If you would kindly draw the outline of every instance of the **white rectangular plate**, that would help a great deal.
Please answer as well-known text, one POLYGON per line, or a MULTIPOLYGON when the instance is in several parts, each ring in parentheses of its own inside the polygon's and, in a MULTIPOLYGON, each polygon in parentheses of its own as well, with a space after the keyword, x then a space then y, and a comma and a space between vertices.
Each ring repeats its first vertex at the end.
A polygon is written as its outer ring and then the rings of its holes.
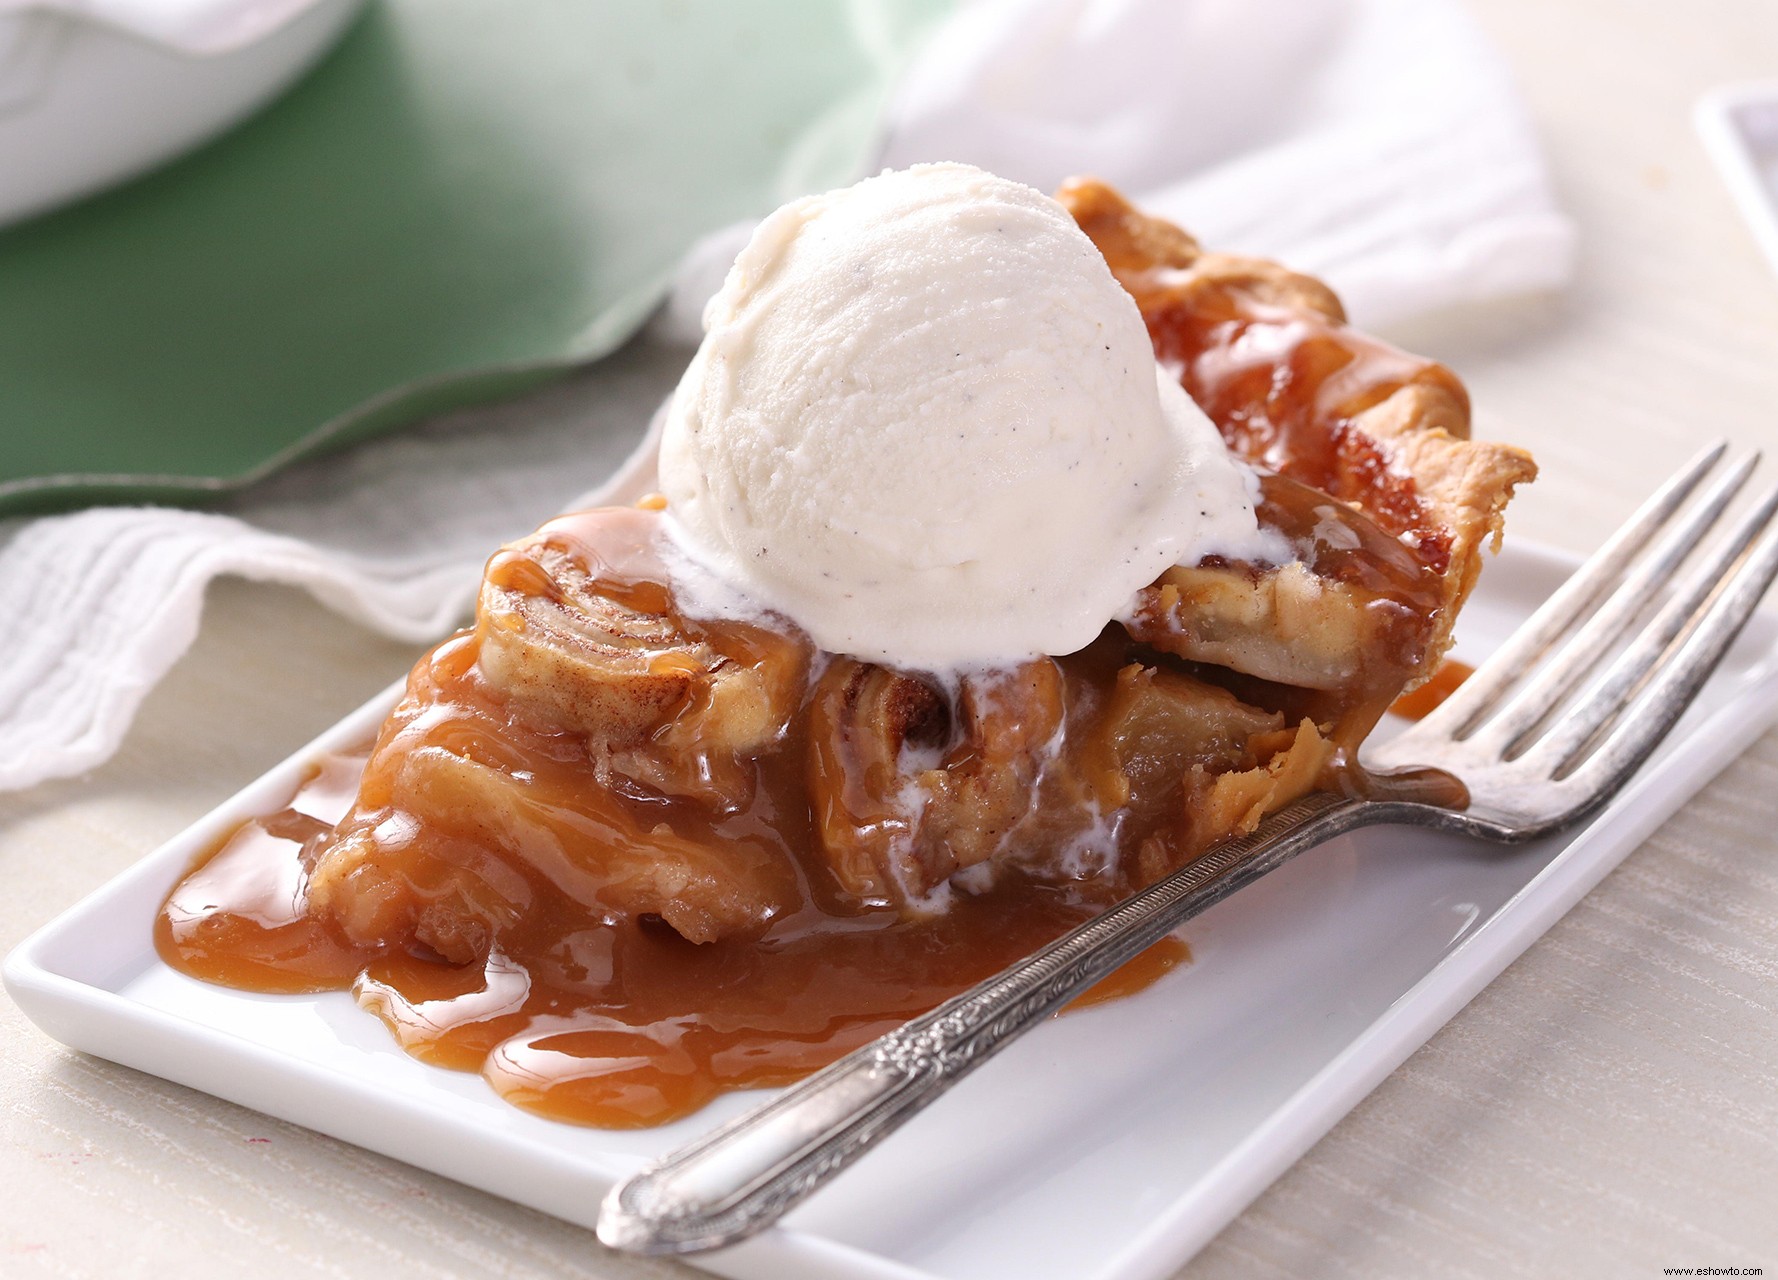
MULTIPOLYGON (((1010 1048, 773 1231, 749 1244, 699 1260, 716 1273, 751 1280, 827 1277, 971 1280, 1140 1280, 1170 1274, 1778 716, 1778 626, 1759 616, 1668 745, 1609 809, 1583 829, 1512 850, 1415 831, 1374 828, 1328 843, 1198 919, 1186 931, 1196 960, 1135 997, 1059 1018, 1010 1048)), ((732 1094, 683 1123, 644 1132, 600 1132, 545 1121, 502 1104, 477 1078, 415 1063, 346 994, 272 998, 204 985, 164 967, 151 945, 151 923, 164 896, 200 851, 241 820, 281 806, 316 753, 366 740, 387 711, 393 692, 360 711, 19 946, 5 964, 6 986, 31 1019, 63 1043, 281 1117, 587 1226, 612 1180, 757 1100, 732 1094)), ((1463 619, 1461 656, 1483 659, 1574 566, 1558 554, 1514 546, 1490 568, 1463 619)))

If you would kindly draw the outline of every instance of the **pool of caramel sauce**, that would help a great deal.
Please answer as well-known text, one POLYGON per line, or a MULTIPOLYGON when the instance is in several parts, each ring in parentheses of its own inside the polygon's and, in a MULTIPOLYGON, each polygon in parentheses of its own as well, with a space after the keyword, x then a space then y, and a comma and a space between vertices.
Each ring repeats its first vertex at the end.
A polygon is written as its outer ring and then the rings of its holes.
POLYGON ((1419 687, 1399 697, 1390 708, 1392 714, 1411 720, 1423 719, 1444 704, 1474 672, 1474 667, 1458 660, 1446 658, 1428 681, 1419 687))
MULTIPOLYGON (((426 1063, 480 1073, 508 1102, 557 1119, 614 1129, 658 1125, 694 1112, 724 1090, 787 1085, 999 971, 1087 918, 1097 908, 1030 884, 956 899, 943 915, 828 916, 813 904, 766 937, 691 944, 663 925, 621 923, 563 934, 547 911, 482 965, 455 966, 411 949, 359 949, 306 910, 304 849, 344 816, 352 803, 365 755, 331 755, 313 767, 285 810, 245 824, 208 855, 173 892, 156 922, 155 945, 166 963, 199 979, 254 991, 294 993, 345 989, 387 1025, 401 1047, 426 1063)), ((1132 995, 1190 959, 1186 942, 1170 936, 1080 997, 1076 1006, 1132 995)))
MULTIPOLYGON (((481 1074, 508 1101, 553 1117, 611 1128, 661 1124, 694 1111, 724 1090, 781 1085, 802 1077, 1026 956, 1137 887, 1115 872, 1088 879, 1042 879, 1007 870, 984 892, 952 892, 945 910, 924 915, 868 908, 837 895, 813 840, 801 716, 783 741, 757 760, 758 792, 740 812, 714 818, 695 803, 619 795, 596 780, 582 738, 527 721, 486 681, 477 664, 478 632, 444 642, 414 668, 404 706, 386 725, 368 774, 365 755, 331 757, 318 764, 283 811, 243 825, 172 893, 157 924, 157 948, 170 965, 201 979, 264 992, 348 989, 416 1058, 481 1074), (404 821, 415 828, 386 866, 407 892, 424 899, 440 871, 466 866, 513 884, 529 905, 504 927, 485 962, 453 963, 405 934, 355 944, 334 921, 308 911, 308 869, 344 819, 362 826, 404 821), (651 826, 665 819, 681 839, 732 853, 733 873, 794 882, 790 905, 762 934, 692 944, 661 921, 605 909, 598 879, 649 850, 651 826), (498 765, 544 816, 553 846, 540 858, 491 847, 465 850, 463 837, 394 801, 403 752, 436 748, 498 765), (581 868, 578 881, 541 872, 544 862, 581 868)), ((571 550, 611 595, 654 614, 672 608, 654 512, 603 511, 552 521, 539 536, 571 550)), ((1076 718, 1128 661, 1161 660, 1112 627, 1093 647, 1063 660, 1076 718)), ((1168 938, 1083 998, 1084 1004, 1138 991, 1187 958, 1185 943, 1168 938)), ((1382 546, 1363 554, 1360 529, 1316 553, 1321 570, 1358 583, 1391 565, 1382 546)), ((1314 491, 1268 486, 1267 517, 1294 534, 1313 526, 1314 491)), ((504 551, 489 566, 489 580, 542 595, 556 589, 527 559, 504 551)), ((1035 850, 1063 839, 1083 818, 1064 804, 1025 835, 1035 850)), ((747 661, 746 628, 728 626, 726 643, 747 661)), ((1411 601, 1426 583, 1390 580, 1392 588, 1411 601)), ((1117 839, 1133 847, 1141 832, 1129 827, 1117 839)))

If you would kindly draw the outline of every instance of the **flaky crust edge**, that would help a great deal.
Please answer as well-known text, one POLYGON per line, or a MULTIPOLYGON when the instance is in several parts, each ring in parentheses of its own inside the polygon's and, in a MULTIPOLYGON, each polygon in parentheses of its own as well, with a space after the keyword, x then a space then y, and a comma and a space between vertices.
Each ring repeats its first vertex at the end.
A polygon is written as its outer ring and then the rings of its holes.
MULTIPOLYGON (((1434 383, 1412 382, 1348 420, 1347 427, 1374 441, 1388 469, 1411 478, 1427 517, 1448 538, 1449 560, 1441 579, 1441 603, 1422 663, 1406 690, 1429 680, 1450 648, 1456 618, 1481 573, 1483 548, 1499 550, 1505 509, 1517 486, 1534 480, 1538 468, 1528 453, 1511 445, 1470 439, 1471 416, 1467 396, 1434 383)), ((1093 178, 1073 178, 1064 183, 1056 197, 1104 253, 1113 272, 1141 305, 1154 297, 1199 286, 1237 287, 1270 305, 1328 325, 1346 326, 1345 312, 1337 296, 1322 281, 1266 259, 1205 251, 1194 237, 1172 223, 1141 212, 1111 186, 1093 178)))
POLYGON ((1534 480, 1538 468, 1528 453, 1509 445, 1467 438, 1468 409, 1461 413, 1462 436, 1453 432, 1447 422, 1449 400, 1430 388, 1410 384, 1351 420, 1351 426, 1375 440, 1390 467, 1411 477, 1431 519, 1448 533, 1451 559, 1441 579, 1443 587, 1441 607, 1420 672, 1406 687, 1414 688, 1429 678, 1451 646, 1454 623, 1482 571, 1484 549, 1497 552, 1502 540, 1504 512, 1517 486, 1534 480))

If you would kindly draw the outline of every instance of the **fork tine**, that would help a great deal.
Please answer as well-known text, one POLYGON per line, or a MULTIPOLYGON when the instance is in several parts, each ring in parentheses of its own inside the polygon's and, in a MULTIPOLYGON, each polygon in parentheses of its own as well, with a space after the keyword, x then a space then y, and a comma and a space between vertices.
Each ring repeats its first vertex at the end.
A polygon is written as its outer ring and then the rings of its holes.
POLYGON ((1508 746, 1505 755, 1509 760, 1535 752, 1557 772, 1572 768, 1574 756, 1624 707, 1670 649, 1696 625, 1748 549, 1778 512, 1777 488, 1746 514, 1704 561, 1673 582, 1671 596, 1655 616, 1604 670, 1595 674, 1573 706, 1554 719, 1541 736, 1534 725, 1508 746))
POLYGON ((1580 686, 1617 641, 1660 603, 1660 589, 1715 525, 1746 482, 1758 460, 1758 453, 1748 456, 1718 480, 1630 566, 1620 582, 1584 622, 1538 665, 1536 672, 1473 731, 1475 747, 1485 753, 1498 752, 1512 759, 1513 745, 1528 737, 1580 686))
POLYGON ((1429 729, 1449 725, 1453 737, 1465 737, 1523 673, 1563 636, 1588 615, 1596 601, 1619 579, 1625 569, 1725 454, 1727 441, 1720 441, 1699 453, 1650 497, 1589 561, 1567 580, 1524 625, 1425 722, 1429 729))
POLYGON ((1550 763, 1556 779, 1570 779, 1584 790, 1610 791, 1644 761, 1691 702, 1751 616, 1778 573, 1778 492, 1777 488, 1741 520, 1708 563, 1688 575, 1679 595, 1613 665, 1586 699, 1522 760, 1524 764, 1550 763))

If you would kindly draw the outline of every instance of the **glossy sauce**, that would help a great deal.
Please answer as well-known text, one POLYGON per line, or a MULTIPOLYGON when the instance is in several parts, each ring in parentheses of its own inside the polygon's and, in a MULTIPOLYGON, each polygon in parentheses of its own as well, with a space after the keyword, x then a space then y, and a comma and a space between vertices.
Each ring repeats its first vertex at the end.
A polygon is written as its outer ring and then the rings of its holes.
MULTIPOLYGON (((156 923, 156 947, 167 962, 200 979, 252 990, 290 993, 349 988, 415 1058, 443 1067, 480 1072, 506 1100, 554 1118, 616 1129, 661 1124, 696 1110, 724 1089, 779 1086, 794 1081, 1000 970, 1090 916, 1096 908, 1082 898, 1028 884, 978 896, 960 896, 943 915, 828 916, 812 903, 763 938, 692 944, 659 923, 539 914, 478 963, 452 964, 420 945, 363 946, 307 910, 305 879, 316 846, 349 808, 364 756, 329 756, 282 812, 244 825, 177 886, 156 923)), ((1077 999, 1071 1009, 1133 994, 1190 959, 1186 943, 1170 936, 1077 999)))
POLYGON ((1462 438, 1468 435, 1469 401, 1462 383, 1445 366, 1407 353, 1347 326, 1336 298, 1317 282, 1262 262, 1204 255, 1188 236, 1141 215, 1104 185, 1088 180, 1066 184, 1061 198, 1106 258, 1116 278, 1137 301, 1158 357, 1218 427, 1233 452, 1266 470, 1303 483, 1343 501, 1358 504, 1378 526, 1407 545, 1436 574, 1450 566, 1450 536, 1431 519, 1410 476, 1390 466, 1382 448, 1353 421, 1406 386, 1421 389, 1420 415, 1462 438))
MULTIPOLYGON (((403 701, 368 755, 325 759, 284 811, 244 825, 173 890, 156 925, 156 945, 169 964, 205 980, 266 992, 349 990, 418 1059, 480 1074, 509 1102, 556 1118, 619 1129, 663 1123, 695 1111, 723 1090, 788 1084, 967 988, 1084 921, 1138 884, 1131 859, 1172 839, 1195 776, 1254 766, 1238 741, 1152 755, 1164 718, 1119 680, 1134 665, 1156 681, 1208 681, 1244 700, 1275 732, 1300 712, 1369 715, 1370 687, 1331 702, 1153 653, 1112 627, 1089 649, 1059 661, 1065 730, 1042 764, 1014 833, 1021 857, 963 871, 935 900, 914 907, 845 891, 824 854, 811 787, 808 700, 829 660, 770 627, 706 624, 678 617, 649 511, 591 513, 551 523, 525 552, 501 551, 488 566, 490 587, 533 603, 534 611, 482 616, 481 629, 446 641, 415 666, 403 701), (575 564, 612 606, 667 620, 605 654, 596 639, 584 650, 627 671, 629 709, 686 675, 689 705, 723 729, 713 672, 755 671, 770 689, 797 677, 797 707, 761 750, 739 758, 710 747, 695 725, 673 747, 600 744, 488 682, 481 646, 523 636, 576 604, 554 562, 575 564)), ((1349 418, 1410 381, 1462 398, 1450 374, 1326 322, 1228 289, 1151 293, 1130 279, 1158 350, 1240 453, 1276 474, 1264 491, 1268 518, 1321 558, 1314 571, 1357 586, 1410 619, 1400 642, 1403 667, 1412 665, 1450 550, 1405 479, 1391 474, 1349 418), (1366 515, 1343 506, 1363 495, 1366 515)), ((1169 938, 1076 1002, 1130 995, 1189 959, 1185 943, 1169 938)), ((826 802, 864 827, 882 812, 842 789, 826 802)), ((955 743, 963 705, 952 695, 945 714, 955 743)))
POLYGON ((1439 708, 1475 671, 1468 663, 1446 658, 1430 679, 1418 688, 1398 698, 1391 706, 1391 713, 1410 720, 1420 720, 1439 708))
MULTIPOLYGON (((600 779, 583 738, 549 726, 490 687, 476 660, 484 631, 447 640, 415 667, 406 697, 368 756, 327 758, 284 811, 243 826, 173 892, 157 924, 157 948, 170 965, 208 981, 272 992, 348 989, 419 1059, 481 1074, 510 1102, 554 1117, 611 1128, 659 1124, 696 1110, 722 1090, 780 1085, 799 1078, 993 974, 1093 915, 1132 886, 1100 863, 1043 877, 1009 868, 972 891, 946 889, 942 910, 908 910, 850 898, 836 886, 813 842, 802 719, 755 761, 750 798, 730 811, 600 779), (758 919, 711 941, 693 942, 628 896, 632 868, 706 854, 722 868, 719 888, 687 886, 685 898, 710 897, 717 919, 737 900, 758 919), (315 870, 368 832, 379 852, 339 909, 315 907, 315 870), (476 771, 465 785, 446 772, 419 784, 415 775, 444 757, 476 771)), ((553 522, 536 542, 590 567, 604 593, 650 609, 671 609, 651 512, 605 511, 553 522)), ((1055 812, 1040 811, 1022 838, 1039 851, 1070 841, 1088 819, 1063 774, 1090 769, 1100 748, 1083 738, 1079 758, 1051 763, 1055 812)), ((1111 635, 1067 666, 1073 712, 1084 719, 1134 644, 1111 635)), ((1185 943, 1169 938, 1081 998, 1082 1005, 1135 992, 1187 959, 1185 943)), ((562 597, 559 583, 510 550, 491 562, 489 581, 542 599, 562 597)), ((772 653, 747 626, 676 621, 689 634, 764 663, 772 653)), ((643 667, 694 661, 695 645, 643 644, 643 667)), ((1139 822, 1122 818, 1106 827, 1108 846, 1144 838, 1139 822)))
MULTIPOLYGON (((1108 822, 1086 799, 1106 793, 1107 756, 1153 735, 1139 724, 1110 738, 1101 729, 1113 686, 1134 657, 1168 666, 1111 628, 1092 648, 1061 662, 1072 735, 1036 784, 1036 806, 1018 835, 1022 863, 945 894, 939 910, 909 910, 849 896, 835 883, 813 834, 804 716, 753 762, 744 802, 705 803, 665 796, 601 771, 584 738, 551 726, 491 688, 477 661, 481 633, 448 640, 415 667, 406 696, 369 756, 326 759, 285 810, 244 826, 173 891, 157 924, 157 946, 168 963, 201 979, 267 992, 350 989, 412 1055, 443 1067, 478 1071, 508 1101, 549 1116, 612 1128, 665 1123, 697 1109, 723 1090, 780 1085, 799 1078, 999 971, 1132 890, 1127 856, 1178 822, 1180 758, 1155 771, 1124 758, 1138 783, 1108 822), (670 925, 633 886, 663 865, 689 867, 680 897, 705 914, 670 925), (376 853, 321 910, 315 900, 316 873, 356 841, 374 841, 376 853), (682 936, 704 918, 727 921, 708 942, 682 936)), ((641 512, 604 512, 555 523, 542 544, 572 540, 611 594, 653 608, 667 604, 641 512)), ((1167 940, 1081 999, 1086 1004, 1139 990, 1185 960, 1184 943, 1167 940)), ((489 576, 503 587, 553 599, 558 586, 502 552, 489 576)), ((648 642, 638 659, 649 670, 698 661, 693 650, 648 642)), ((725 650, 769 662, 772 651, 744 629, 716 639, 725 650)), ((722 760, 687 758, 699 780, 721 775, 722 760)))
POLYGON ((1276 308, 1228 290, 1202 293, 1159 309, 1149 318, 1159 357, 1179 368, 1183 383, 1237 452, 1263 466, 1347 501, 1362 499, 1368 515, 1439 573, 1449 565, 1448 534, 1430 521, 1409 478, 1390 469, 1378 444, 1352 426, 1352 419, 1409 384, 1427 385, 1466 407, 1464 388, 1443 366, 1407 354, 1344 326, 1276 308))

